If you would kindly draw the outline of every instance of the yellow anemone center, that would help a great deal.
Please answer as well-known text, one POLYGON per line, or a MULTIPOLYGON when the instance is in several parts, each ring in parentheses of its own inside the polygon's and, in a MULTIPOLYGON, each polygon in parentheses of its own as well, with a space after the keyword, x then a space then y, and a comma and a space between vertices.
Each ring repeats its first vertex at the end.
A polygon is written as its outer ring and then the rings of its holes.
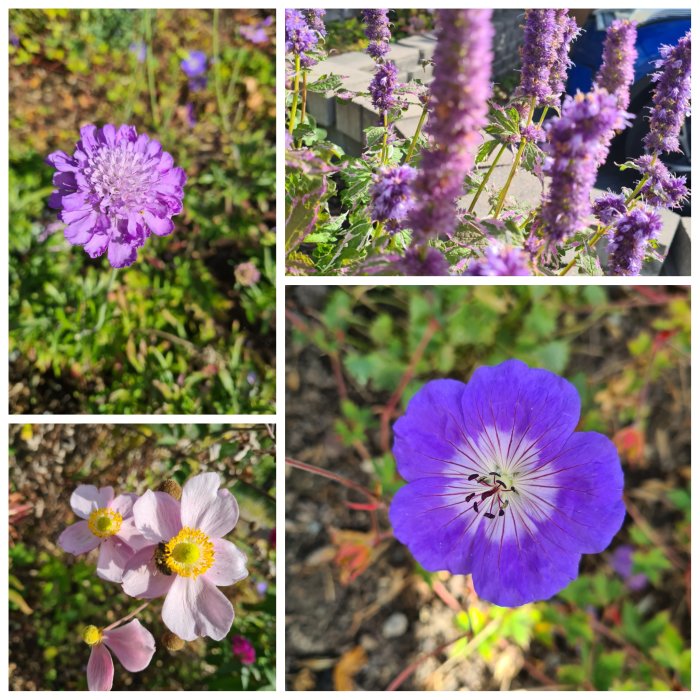
POLYGON ((86 627, 83 631, 83 641, 90 646, 94 646, 102 641, 103 636, 103 632, 97 627, 92 625, 86 627))
POLYGON ((202 531, 185 527, 178 534, 165 544, 165 562, 169 569, 180 576, 196 578, 207 571, 214 564, 214 547, 212 542, 202 531))
POLYGON ((90 515, 88 521, 88 526, 91 532, 98 537, 105 538, 112 536, 118 533, 120 529, 123 520, 122 515, 118 512, 108 508, 94 510, 90 515))

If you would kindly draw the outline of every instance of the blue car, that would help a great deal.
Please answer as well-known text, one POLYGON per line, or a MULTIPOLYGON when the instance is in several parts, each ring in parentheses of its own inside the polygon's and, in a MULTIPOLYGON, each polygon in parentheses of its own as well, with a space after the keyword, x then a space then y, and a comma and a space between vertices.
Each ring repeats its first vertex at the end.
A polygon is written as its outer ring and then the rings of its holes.
MULTIPOLYGON (((659 47, 664 44, 673 45, 691 28, 691 10, 621 10, 601 9, 592 11, 583 24, 583 32, 572 47, 571 57, 575 65, 571 68, 567 85, 567 92, 574 95, 578 89, 584 92, 589 90, 602 61, 602 51, 606 30, 613 20, 620 18, 628 18, 638 22, 637 52, 638 56, 635 66, 635 80, 631 90, 631 101, 629 109, 636 117, 631 127, 624 131, 615 144, 612 156, 617 160, 638 157, 643 151, 642 140, 648 129, 648 115, 653 85, 651 77, 656 70, 655 62, 660 58, 659 47)), ((680 137, 682 153, 664 155, 664 163, 678 175, 686 175, 690 187, 691 143, 691 124, 688 116, 680 137)))

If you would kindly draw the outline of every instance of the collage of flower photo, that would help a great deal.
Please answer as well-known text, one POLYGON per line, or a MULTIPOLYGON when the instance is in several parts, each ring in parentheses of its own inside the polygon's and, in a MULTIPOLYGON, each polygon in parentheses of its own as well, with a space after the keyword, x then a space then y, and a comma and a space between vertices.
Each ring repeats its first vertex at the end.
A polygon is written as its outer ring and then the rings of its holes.
POLYGON ((680 8, 364 7, 334 3, 302 8, 277 0, 263 7, 155 5, 125 9, 110 2, 60 8, 19 6, 7 10, 7 245, 0 257, 7 279, 3 437, 8 489, 8 691, 295 693, 389 691, 692 691, 692 562, 692 390, 692 9, 680 8))

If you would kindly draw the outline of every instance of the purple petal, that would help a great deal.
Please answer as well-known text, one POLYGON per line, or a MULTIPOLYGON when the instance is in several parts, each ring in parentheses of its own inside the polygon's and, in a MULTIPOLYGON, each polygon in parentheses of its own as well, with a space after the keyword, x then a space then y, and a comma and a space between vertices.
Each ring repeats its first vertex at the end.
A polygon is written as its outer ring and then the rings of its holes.
POLYGON ((59 537, 58 544, 62 549, 68 553, 75 555, 80 555, 92 550, 99 546, 101 540, 90 531, 86 521, 80 521, 70 526, 63 531, 59 537))
POLYGON ((108 507, 120 513, 124 519, 132 517, 133 505, 138 497, 132 493, 128 493, 126 494, 121 494, 115 498, 110 502, 108 507))
POLYGON ((138 672, 144 670, 149 664, 155 652, 155 641, 152 634, 137 620, 135 619, 127 624, 105 632, 104 637, 104 644, 109 647, 126 670, 132 672, 138 672))
POLYGON ((159 572, 155 566, 153 559, 154 557, 155 547, 151 546, 143 549, 138 552, 127 562, 121 583, 123 589, 126 594, 136 598, 152 599, 165 595, 175 580, 175 576, 168 576, 159 572))
POLYGON ((106 647, 101 643, 92 647, 87 667, 87 675, 88 689, 91 691, 107 691, 112 690, 114 670, 113 662, 110 654, 106 647))
POLYGON ((93 258, 103 255, 107 248, 110 239, 109 234, 103 233, 94 233, 89 242, 84 245, 84 250, 93 258))
POLYGON ((100 547, 97 568, 97 573, 100 578, 117 583, 121 582, 125 566, 134 554, 133 550, 118 537, 113 536, 103 540, 100 547))
POLYGON ((137 248, 130 243, 112 239, 109 243, 107 252, 109 261, 112 266, 117 269, 129 266, 134 263, 137 257, 137 248))
POLYGON ((78 169, 78 165, 76 160, 60 150, 52 153, 46 157, 46 162, 57 170, 63 172, 72 172, 78 169))
POLYGON ((221 592, 203 576, 192 578, 178 576, 167 595, 162 610, 163 621, 170 630, 186 641, 191 641, 200 636, 208 636, 215 640, 222 640, 230 630, 234 617, 233 606, 221 592))
POLYGON ((148 490, 145 494, 138 498, 133 507, 135 524, 142 535, 152 543, 166 542, 176 536, 182 528, 180 516, 180 503, 167 493, 161 492, 155 492, 148 490))
POLYGON ((107 507, 114 497, 114 491, 112 487, 106 487, 99 489, 94 486, 81 484, 75 489, 71 495, 70 501, 71 507, 74 513, 83 519, 87 519, 91 513, 95 510, 107 507))
POLYGON ((184 526, 201 530, 211 537, 222 537, 233 529, 238 519, 239 512, 237 503, 232 494, 224 489, 218 490, 220 483, 220 478, 218 474, 211 472, 198 475, 188 480, 183 487, 182 500, 182 522, 184 526))
POLYGON ((117 537, 130 547, 134 553, 151 545, 152 541, 142 535, 136 526, 134 517, 123 520, 117 537))
POLYGON ((231 585, 247 577, 248 573, 246 567, 247 557, 232 543, 226 540, 218 538, 213 540, 214 548, 214 564, 204 575, 209 582, 217 586, 224 586, 231 585))
POLYGON ((148 227, 155 235, 162 236, 166 236, 173 232, 174 224, 170 218, 164 217, 163 218, 157 217, 146 210, 143 215, 145 222, 148 227))

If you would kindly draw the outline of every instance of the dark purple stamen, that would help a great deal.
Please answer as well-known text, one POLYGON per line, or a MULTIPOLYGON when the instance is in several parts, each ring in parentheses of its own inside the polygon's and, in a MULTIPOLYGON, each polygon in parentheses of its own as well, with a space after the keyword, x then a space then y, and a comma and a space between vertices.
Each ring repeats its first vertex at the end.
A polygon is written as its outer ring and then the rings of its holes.
POLYGON ((496 516, 491 513, 484 513, 485 517, 486 517, 490 519, 495 519, 496 516))
POLYGON ((502 507, 499 511, 498 515, 500 516, 504 516, 505 512, 503 508, 502 507))
POLYGON ((477 494, 473 493, 470 493, 465 499, 465 500, 467 503, 471 501, 471 499, 477 494))
POLYGON ((473 474, 468 477, 469 482, 470 481, 471 481, 478 478, 480 476, 477 474, 473 474))
POLYGON ((498 472, 489 472, 489 475, 499 476, 500 478, 501 474, 498 472))
POLYGON ((478 511, 477 502, 474 502, 473 507, 474 511, 478 513, 478 511))
POLYGON ((500 484, 504 489, 507 488, 505 483, 502 481, 497 479, 495 482, 496 483, 500 484))

